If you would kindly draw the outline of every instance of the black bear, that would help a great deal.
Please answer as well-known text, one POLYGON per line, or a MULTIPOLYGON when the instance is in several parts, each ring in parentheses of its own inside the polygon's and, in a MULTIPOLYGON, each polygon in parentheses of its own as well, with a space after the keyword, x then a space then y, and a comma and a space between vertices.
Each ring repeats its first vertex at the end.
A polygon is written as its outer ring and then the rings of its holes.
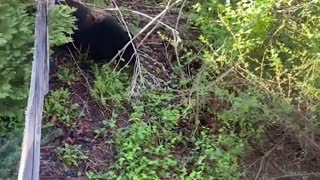
MULTIPOLYGON (((76 9, 73 15, 77 18, 76 25, 77 29, 72 36, 73 42, 65 45, 71 49, 75 46, 82 53, 88 53, 88 56, 96 62, 109 62, 119 51, 123 49, 126 44, 131 40, 128 33, 117 20, 117 19, 110 15, 106 13, 93 10, 81 3, 75 0, 56 0, 55 3, 60 4, 67 5, 76 9)), ((133 44, 131 42, 124 51, 124 53, 120 53, 120 56, 125 60, 119 62, 119 65, 122 66, 127 64, 132 65, 136 62, 136 56, 134 50, 133 44)))

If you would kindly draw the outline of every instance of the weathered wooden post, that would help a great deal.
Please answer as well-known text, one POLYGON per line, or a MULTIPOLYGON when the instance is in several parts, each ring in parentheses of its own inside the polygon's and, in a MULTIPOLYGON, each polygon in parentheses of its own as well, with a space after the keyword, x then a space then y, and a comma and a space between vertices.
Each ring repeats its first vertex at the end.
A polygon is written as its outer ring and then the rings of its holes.
POLYGON ((39 180, 40 158, 41 125, 44 100, 45 95, 48 93, 49 87, 49 51, 48 28, 48 6, 49 4, 47 0, 38 0, 37 5, 37 12, 35 26, 35 42, 34 57, 32 67, 32 71, 28 102, 25 119, 25 123, 24 136, 23 140, 21 157, 20 162, 20 167, 18 177, 19 180, 39 180))

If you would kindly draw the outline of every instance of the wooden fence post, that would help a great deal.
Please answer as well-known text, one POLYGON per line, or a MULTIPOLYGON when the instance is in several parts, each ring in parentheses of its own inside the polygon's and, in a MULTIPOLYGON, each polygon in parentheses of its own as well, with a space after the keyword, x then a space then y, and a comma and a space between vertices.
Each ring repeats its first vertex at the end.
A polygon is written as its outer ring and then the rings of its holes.
POLYGON ((25 119, 25 123, 24 136, 23 140, 21 157, 20 162, 20 167, 18 176, 18 180, 39 180, 40 158, 41 125, 44 100, 45 95, 49 92, 49 51, 48 28, 47 22, 48 14, 48 4, 47 0, 38 0, 37 5, 37 12, 35 24, 35 42, 34 57, 32 67, 32 71, 30 87, 29 92, 28 102, 25 119))

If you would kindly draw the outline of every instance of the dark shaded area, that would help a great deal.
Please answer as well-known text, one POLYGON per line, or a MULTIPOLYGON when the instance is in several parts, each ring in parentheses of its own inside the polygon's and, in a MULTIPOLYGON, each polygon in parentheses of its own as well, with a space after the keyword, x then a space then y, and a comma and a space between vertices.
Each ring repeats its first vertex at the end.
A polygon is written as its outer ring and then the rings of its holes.
MULTIPOLYGON (((75 52, 79 52, 83 54, 86 54, 97 63, 106 63, 113 59, 113 57, 117 55, 119 51, 123 49, 126 44, 130 41, 129 33, 122 27, 115 17, 103 12, 99 11, 93 10, 87 7, 79 2, 72 0, 68 0, 64 1, 56 1, 56 4, 61 4, 70 6, 77 9, 74 13, 74 15, 77 19, 76 23, 77 29, 72 36, 73 40, 73 43, 69 43, 61 48, 68 48, 75 52)), ((125 60, 119 61, 120 66, 125 66, 127 63, 132 66, 135 64, 136 58, 134 54, 134 49, 132 44, 129 44, 124 51, 124 54, 120 53, 117 59, 118 61, 120 60, 119 56, 125 60)))

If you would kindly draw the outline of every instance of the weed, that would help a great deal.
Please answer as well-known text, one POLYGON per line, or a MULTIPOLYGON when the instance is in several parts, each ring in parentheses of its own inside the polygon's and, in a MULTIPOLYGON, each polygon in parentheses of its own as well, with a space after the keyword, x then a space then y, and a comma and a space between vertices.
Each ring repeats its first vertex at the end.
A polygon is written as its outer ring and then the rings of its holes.
POLYGON ((95 68, 94 73, 95 73, 95 77, 93 89, 92 94, 95 98, 102 102, 102 104, 106 104, 108 100, 112 102, 117 106, 121 105, 121 101, 122 102, 127 99, 127 88, 129 87, 129 83, 127 75, 125 73, 121 73, 113 71, 110 67, 104 65, 101 69, 95 68))
POLYGON ((65 125, 69 127, 71 127, 75 125, 74 119, 81 116, 82 115, 78 113, 77 109, 79 105, 75 103, 71 103, 70 100, 71 95, 69 91, 66 89, 60 88, 62 89, 57 90, 53 92, 46 98, 44 108, 44 112, 46 117, 53 117, 53 116, 57 118, 65 125))
POLYGON ((80 151, 81 147, 80 145, 76 145, 70 146, 72 145, 65 144, 64 147, 60 148, 58 148, 58 154, 61 160, 63 160, 66 165, 69 166, 78 166, 78 162, 82 160, 86 160, 88 157, 80 151))
POLYGON ((98 128, 94 130, 94 133, 98 136, 103 134, 109 130, 113 130, 117 125, 116 124, 118 116, 119 115, 113 112, 112 115, 111 119, 107 120, 102 120, 102 127, 98 128))
POLYGON ((171 147, 179 136, 177 133, 171 132, 162 126, 165 122, 161 122, 161 113, 164 118, 167 121, 171 124, 176 124, 170 122, 176 122, 179 117, 178 113, 175 111, 171 111, 168 109, 160 112, 157 105, 163 104, 164 99, 168 98, 169 96, 164 96, 158 95, 158 98, 154 92, 149 102, 154 102, 147 107, 143 103, 134 105, 133 108, 133 112, 130 119, 133 121, 133 124, 126 128, 118 129, 116 132, 116 137, 115 142, 118 149, 119 157, 117 162, 114 167, 114 171, 100 174, 88 173, 92 179, 99 179, 103 178, 112 179, 118 176, 121 179, 147 179, 152 178, 159 179, 159 177, 170 177, 169 169, 175 171, 175 167, 177 163, 171 151, 171 147), (146 116, 144 110, 150 110, 155 113, 150 114, 150 122, 148 123, 142 118, 146 116))
POLYGON ((79 80, 80 75, 79 73, 76 69, 64 67, 60 67, 58 70, 57 75, 60 80, 67 83, 69 85, 73 85, 75 82, 79 80))

